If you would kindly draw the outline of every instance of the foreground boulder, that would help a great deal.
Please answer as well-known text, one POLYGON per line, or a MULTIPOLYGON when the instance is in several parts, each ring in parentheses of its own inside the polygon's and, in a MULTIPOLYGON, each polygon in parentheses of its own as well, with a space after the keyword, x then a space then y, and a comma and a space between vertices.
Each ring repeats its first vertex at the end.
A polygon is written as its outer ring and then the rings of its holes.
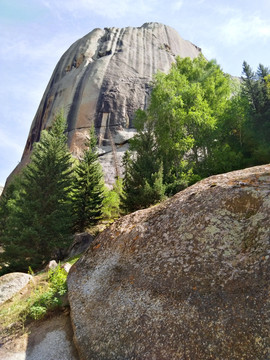
POLYGON ((16 272, 12 273, 10 273, 0 277, 0 305, 6 301, 10 299, 24 288, 32 278, 32 276, 28 274, 16 272))
POLYGON ((162 359, 175 360, 183 359, 248 360, 255 359, 266 360, 270 358, 270 301, 269 297, 270 259, 270 164, 208 178, 178 194, 160 205, 128 215, 115 223, 97 238, 83 256, 72 268, 68 277, 69 297, 75 342, 81 358, 94 360, 111 359, 162 359))

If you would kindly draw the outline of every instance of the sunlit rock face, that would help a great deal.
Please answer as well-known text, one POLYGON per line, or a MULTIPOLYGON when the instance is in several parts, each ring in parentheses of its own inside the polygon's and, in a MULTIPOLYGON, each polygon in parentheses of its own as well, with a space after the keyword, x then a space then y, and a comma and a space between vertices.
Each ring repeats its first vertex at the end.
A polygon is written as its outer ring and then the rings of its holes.
POLYGON ((200 49, 191 43, 182 39, 175 30, 165 25, 157 23, 147 23, 140 27, 115 28, 95 29, 72 45, 61 58, 54 71, 33 121, 22 159, 22 164, 27 162, 34 142, 39 140, 41 130, 50 126, 55 115, 63 108, 67 121, 68 129, 69 147, 74 156, 80 156, 90 127, 94 124, 99 142, 100 161, 103 166, 107 183, 113 183, 115 176, 120 171, 122 155, 127 148, 127 142, 135 133, 133 122, 134 112, 139 108, 146 108, 150 92, 150 84, 154 74, 159 70, 168 72, 177 55, 194 58, 200 53, 200 49))
POLYGON ((235 360, 270 359, 269 335, 270 301, 269 295, 270 273, 270 164, 208 178, 177 194, 172 198, 156 206, 123 217, 99 235, 79 261, 71 268, 68 278, 68 289, 75 343, 82 359, 96 360, 133 359, 193 360, 198 359, 235 360))

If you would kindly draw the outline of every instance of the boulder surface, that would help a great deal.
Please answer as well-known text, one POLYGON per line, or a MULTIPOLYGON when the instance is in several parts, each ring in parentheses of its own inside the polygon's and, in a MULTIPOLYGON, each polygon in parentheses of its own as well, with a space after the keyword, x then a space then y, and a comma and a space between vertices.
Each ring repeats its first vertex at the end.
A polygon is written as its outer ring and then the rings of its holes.
POLYGON ((68 278, 69 297, 75 342, 81 359, 95 360, 138 359, 177 360, 181 359, 250 360, 270 360, 270 299, 269 295, 270 259, 270 164, 208 178, 177 194, 172 198, 154 207, 139 211, 122 218, 98 236, 83 256, 71 269, 68 278))
POLYGON ((150 83, 156 71, 168 72, 177 55, 194 58, 200 53, 200 49, 191 43, 182 39, 176 31, 170 27, 159 23, 147 23, 139 27, 95 29, 72 45, 59 60, 46 89, 32 124, 21 162, 17 170, 28 162, 34 142, 39 141, 41 130, 50 126, 56 114, 63 108, 67 120, 69 147, 74 156, 80 157, 91 126, 94 124, 99 141, 100 161, 104 169, 106 183, 113 183, 116 175, 121 171, 121 158, 127 148, 127 140, 134 135, 133 119, 135 110, 146 108, 150 90, 150 83))
POLYGON ((10 299, 25 287, 32 278, 32 276, 28 274, 16 272, 12 273, 10 273, 0 277, 0 305, 6 301, 10 299))

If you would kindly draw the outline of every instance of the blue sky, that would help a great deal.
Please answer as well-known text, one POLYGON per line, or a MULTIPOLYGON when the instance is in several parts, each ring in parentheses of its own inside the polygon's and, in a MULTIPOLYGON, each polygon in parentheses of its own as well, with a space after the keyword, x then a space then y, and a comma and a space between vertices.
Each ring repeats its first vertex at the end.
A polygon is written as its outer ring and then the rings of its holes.
POLYGON ((0 93, 0 184, 4 184, 7 177, 20 160, 32 121, 48 82, 59 58, 72 43, 95 28, 113 27, 140 26, 146 22, 157 21, 175 28, 182 37, 201 47, 205 56, 210 59, 215 58, 224 71, 237 76, 241 75, 243 61, 246 60, 255 70, 260 63, 270 67, 270 0, 169 0, 165 1, 157 0, 30 0, 0 0, 0 72, 1 76, 0 93))

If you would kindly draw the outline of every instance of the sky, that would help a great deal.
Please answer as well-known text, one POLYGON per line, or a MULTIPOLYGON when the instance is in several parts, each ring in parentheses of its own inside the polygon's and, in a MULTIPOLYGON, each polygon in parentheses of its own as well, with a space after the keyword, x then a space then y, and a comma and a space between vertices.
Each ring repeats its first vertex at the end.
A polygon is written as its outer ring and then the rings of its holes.
POLYGON ((95 28, 114 27, 140 26, 146 22, 160 22, 176 29, 181 37, 192 42, 201 48, 204 55, 209 59, 216 59, 223 71, 235 76, 241 76, 242 64, 245 59, 255 71, 260 62, 269 68, 270 64, 270 0, 114 0, 0 0, 0 164, 0 185, 4 185, 7 177, 20 161, 30 128, 32 122, 43 94, 58 60, 71 44, 95 28))

